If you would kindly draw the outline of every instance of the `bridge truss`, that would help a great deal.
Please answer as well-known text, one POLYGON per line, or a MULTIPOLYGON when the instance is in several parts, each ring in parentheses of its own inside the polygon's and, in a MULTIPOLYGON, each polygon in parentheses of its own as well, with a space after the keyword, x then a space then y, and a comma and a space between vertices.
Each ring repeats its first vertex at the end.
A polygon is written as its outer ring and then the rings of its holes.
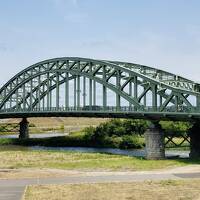
POLYGON ((70 57, 52 59, 37 63, 23 70, 6 83, 0 90, 0 117, 3 118, 9 117, 34 116, 90 116, 120 117, 151 118, 165 118, 182 119, 180 120, 200 118, 200 85, 188 79, 154 68, 136 64, 123 62, 70 57))

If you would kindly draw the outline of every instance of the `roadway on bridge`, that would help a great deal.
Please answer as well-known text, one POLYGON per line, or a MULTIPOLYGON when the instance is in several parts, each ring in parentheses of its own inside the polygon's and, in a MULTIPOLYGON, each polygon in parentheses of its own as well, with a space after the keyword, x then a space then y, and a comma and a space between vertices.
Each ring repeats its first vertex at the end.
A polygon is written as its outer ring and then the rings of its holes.
POLYGON ((169 170, 142 172, 88 172, 71 176, 44 178, 34 178, 12 179, 0 179, 0 200, 20 200, 22 197, 25 189, 27 185, 49 184, 68 184, 91 183, 96 183, 119 182, 137 182, 151 180, 151 181, 172 179, 174 180, 179 179, 183 179, 200 178, 200 174, 199 170, 200 166, 190 166, 169 170))

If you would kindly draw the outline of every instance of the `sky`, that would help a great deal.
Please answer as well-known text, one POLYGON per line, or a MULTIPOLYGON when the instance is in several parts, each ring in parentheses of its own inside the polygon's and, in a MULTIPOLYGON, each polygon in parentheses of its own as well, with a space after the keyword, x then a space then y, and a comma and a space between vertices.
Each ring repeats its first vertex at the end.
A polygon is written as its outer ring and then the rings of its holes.
POLYGON ((5 0, 0 0, 0 87, 16 74, 25 68, 37 62, 51 58, 72 56, 99 59, 116 60, 137 63, 158 68, 180 75, 200 83, 200 1, 198 0, 5 0))

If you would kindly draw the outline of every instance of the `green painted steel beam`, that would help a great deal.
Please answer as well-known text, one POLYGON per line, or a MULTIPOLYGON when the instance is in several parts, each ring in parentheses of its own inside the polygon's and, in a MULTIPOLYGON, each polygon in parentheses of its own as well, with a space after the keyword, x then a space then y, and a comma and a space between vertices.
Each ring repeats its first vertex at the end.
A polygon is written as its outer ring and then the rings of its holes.
POLYGON ((97 83, 102 85, 102 108, 106 113, 107 105, 107 90, 109 89, 115 93, 116 97, 116 106, 112 109, 122 112, 121 101, 122 98, 126 100, 129 107, 129 111, 144 113, 153 111, 160 112, 166 112, 177 113, 182 112, 186 113, 195 112, 200 112, 200 85, 189 80, 157 69, 135 64, 121 62, 97 60, 78 58, 57 58, 38 63, 20 72, 4 85, 0 90, 0 112, 4 110, 13 110, 22 112, 28 109, 32 112, 36 104, 39 111, 50 108, 55 108, 55 112, 60 110, 63 106, 60 97, 62 96, 60 83, 65 83, 64 96, 65 100, 64 107, 68 109, 70 97, 69 91, 74 93, 74 109, 78 109, 86 105, 90 105, 90 112, 94 108, 98 108, 97 101, 97 83), (70 91, 69 84, 70 76, 73 76, 74 86, 74 91, 70 91), (86 100, 86 90, 89 90, 88 104, 86 100), (151 107, 147 106, 147 102, 152 102, 151 107), (147 95, 148 90, 151 90, 152 95, 147 95), (86 80, 88 80, 88 88, 86 88, 86 80), (195 106, 194 104, 192 98, 196 100, 195 106), (83 92, 81 94, 81 88, 83 88, 83 92), (140 92, 143 88, 143 93, 140 92))

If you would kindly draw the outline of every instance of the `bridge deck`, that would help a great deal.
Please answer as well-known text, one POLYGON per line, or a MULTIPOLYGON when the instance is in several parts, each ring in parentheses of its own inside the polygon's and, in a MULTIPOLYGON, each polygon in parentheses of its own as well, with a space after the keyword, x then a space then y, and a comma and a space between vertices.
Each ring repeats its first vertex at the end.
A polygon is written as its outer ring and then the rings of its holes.
POLYGON ((6 118, 19 118, 40 117, 87 117, 108 118, 127 118, 138 119, 157 120, 166 120, 187 121, 191 121, 200 120, 200 113, 179 113, 173 112, 175 113, 169 112, 158 112, 160 111, 154 112, 149 112, 131 111, 86 111, 75 110, 71 111, 33 111, 13 112, 4 112, 0 113, 0 117, 1 119, 6 118))

